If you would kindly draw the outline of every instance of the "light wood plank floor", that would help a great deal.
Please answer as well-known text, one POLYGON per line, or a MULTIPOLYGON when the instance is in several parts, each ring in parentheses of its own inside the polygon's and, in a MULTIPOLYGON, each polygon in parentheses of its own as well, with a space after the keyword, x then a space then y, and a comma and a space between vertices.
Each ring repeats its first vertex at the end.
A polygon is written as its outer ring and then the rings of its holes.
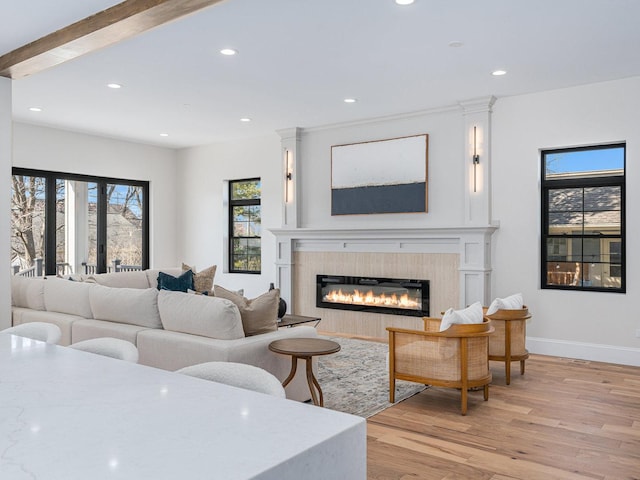
POLYGON ((402 480, 417 479, 440 480, 480 479, 493 480, 593 480, 640 479, 640 368, 545 356, 533 355, 526 363, 526 374, 520 377, 518 363, 513 363, 511 385, 505 386, 503 363, 491 362, 493 377, 488 403, 482 400, 482 392, 471 392, 467 416, 460 416, 459 390, 432 387, 368 419, 368 480, 402 480))

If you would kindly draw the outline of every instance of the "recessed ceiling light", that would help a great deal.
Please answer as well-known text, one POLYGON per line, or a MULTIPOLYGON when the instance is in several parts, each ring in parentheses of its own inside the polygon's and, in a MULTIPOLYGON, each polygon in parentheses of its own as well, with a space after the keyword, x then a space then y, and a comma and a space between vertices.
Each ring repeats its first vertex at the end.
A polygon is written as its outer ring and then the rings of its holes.
POLYGON ((245 117, 239 119, 241 120, 239 121, 244 122, 251 122, 251 118, 245 117))
POLYGON ((239 52, 237 50, 229 48, 223 48, 225 49, 221 49, 220 52, 222 55, 231 56, 235 55, 239 52))
POLYGON ((451 41, 448 45, 449 47, 456 48, 461 47, 464 45, 463 42, 459 41, 451 41))
POLYGON ((119 89, 123 86, 120 84, 114 83, 111 83, 107 84, 107 87, 113 89, 119 89))
POLYGON ((30 107, 29 110, 33 112, 41 112, 42 110, 42 108, 38 107, 30 107))
POLYGON ((492 72, 493 77, 494 76, 501 76, 506 74, 507 72, 504 70, 496 70, 492 72))
POLYGON ((415 0, 395 0, 395 3, 399 5, 406 6, 404 5, 409 5, 415 2, 413 1, 415 0))
POLYGON ((167 133, 160 133, 159 135, 162 137, 167 137, 170 135, 167 133))
POLYGON ((355 98, 345 98, 343 101, 346 103, 356 103, 357 101, 357 99, 355 98))

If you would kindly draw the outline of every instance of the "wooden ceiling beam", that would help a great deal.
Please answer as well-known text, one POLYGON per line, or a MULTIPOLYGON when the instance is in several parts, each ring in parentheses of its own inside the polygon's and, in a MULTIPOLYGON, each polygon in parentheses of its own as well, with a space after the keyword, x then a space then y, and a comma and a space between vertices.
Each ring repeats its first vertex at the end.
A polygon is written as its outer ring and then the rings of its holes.
POLYGON ((225 0, 128 0, 79 21, 5 54, 0 57, 0 76, 15 79, 34 74, 80 56, 114 44, 161 25, 223 1, 225 0))

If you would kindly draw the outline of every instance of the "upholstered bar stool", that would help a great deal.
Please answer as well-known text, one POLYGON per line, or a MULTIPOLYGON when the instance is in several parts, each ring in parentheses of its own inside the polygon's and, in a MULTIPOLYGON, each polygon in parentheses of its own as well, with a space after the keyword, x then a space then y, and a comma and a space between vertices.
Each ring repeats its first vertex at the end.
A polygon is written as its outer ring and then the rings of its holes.
POLYGON ((511 362, 520 361, 520 372, 523 376, 525 372, 525 360, 529 358, 529 353, 526 349, 525 345, 526 341, 526 321, 531 318, 527 307, 525 306, 521 309, 501 309, 490 315, 485 315, 486 318, 490 319, 495 330, 495 333, 489 337, 489 360, 504 362, 505 366, 506 385, 510 385, 511 367, 511 362))
POLYGON ((176 371, 178 373, 202 379, 263 393, 282 398, 286 398, 285 391, 280 382, 275 376, 263 369, 252 365, 230 362, 217 362, 208 362, 185 367, 176 371))
POLYGON ((55 344, 60 341, 62 334, 60 328, 56 325, 45 322, 29 322, 5 329, 1 332, 45 342, 51 344, 55 344))
POLYGON ((136 347, 133 343, 120 339, 108 337, 102 337, 76 342, 68 347, 79 350, 130 362, 137 363, 138 359, 138 351, 136 347))

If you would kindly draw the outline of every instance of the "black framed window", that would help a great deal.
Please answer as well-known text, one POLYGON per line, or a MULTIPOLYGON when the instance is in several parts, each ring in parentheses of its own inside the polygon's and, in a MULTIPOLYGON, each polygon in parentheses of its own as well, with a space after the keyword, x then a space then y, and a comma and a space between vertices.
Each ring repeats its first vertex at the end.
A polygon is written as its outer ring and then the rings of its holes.
POLYGON ((626 145, 622 143, 587 147, 547 150, 542 151, 542 197, 541 288, 616 292, 625 293, 625 173, 626 145))
POLYGON ((261 273, 261 178, 252 178, 229 181, 229 237, 230 241, 229 252, 229 272, 234 273, 261 273))
POLYGON ((29 276, 87 273, 146 269, 149 265, 149 182, 19 168, 12 169, 11 231, 11 262, 14 273, 29 276))

